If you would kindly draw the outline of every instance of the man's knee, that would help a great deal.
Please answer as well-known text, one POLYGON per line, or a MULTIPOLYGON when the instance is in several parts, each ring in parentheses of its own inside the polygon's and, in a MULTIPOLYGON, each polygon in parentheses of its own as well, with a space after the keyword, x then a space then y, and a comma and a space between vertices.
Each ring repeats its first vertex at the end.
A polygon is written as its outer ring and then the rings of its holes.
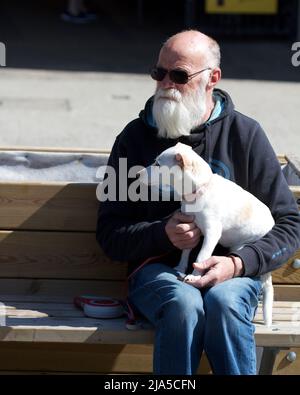
POLYGON ((177 273, 172 269, 159 263, 155 263, 146 266, 136 273, 130 281, 129 292, 129 298, 135 307, 143 314, 151 318, 151 322, 156 322, 162 319, 171 320, 178 325, 185 322, 189 322, 203 321, 205 316, 202 296, 199 290, 189 285, 177 280, 177 273))
POLYGON ((166 298, 165 302, 162 304, 160 312, 160 318, 170 319, 176 320, 176 325, 183 325, 186 323, 191 322, 197 323, 200 321, 204 323, 205 315, 201 293, 197 289, 186 284, 179 283, 178 287, 173 290, 173 295, 170 294, 170 298, 166 298))
POLYGON ((242 317, 249 319, 252 319, 251 315, 252 307, 249 303, 249 298, 247 294, 247 290, 243 287, 239 287, 237 283, 234 278, 233 281, 231 280, 226 281, 211 288, 207 291, 204 297, 204 302, 206 314, 207 318, 213 317, 215 319, 218 317, 223 317, 226 319, 231 319, 235 317, 241 318, 242 317))

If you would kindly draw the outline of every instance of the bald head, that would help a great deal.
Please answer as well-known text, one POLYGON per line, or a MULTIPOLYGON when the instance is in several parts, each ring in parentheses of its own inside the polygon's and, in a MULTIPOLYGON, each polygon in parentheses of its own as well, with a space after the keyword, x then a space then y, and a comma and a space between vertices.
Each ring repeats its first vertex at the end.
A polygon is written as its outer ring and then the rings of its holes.
POLYGON ((220 66, 220 49, 218 43, 210 37, 198 31, 194 30, 189 30, 181 32, 170 37, 164 44, 161 50, 160 55, 166 51, 172 55, 173 52, 174 56, 179 56, 183 58, 192 60, 196 63, 201 63, 205 67, 210 67, 214 68, 220 66))

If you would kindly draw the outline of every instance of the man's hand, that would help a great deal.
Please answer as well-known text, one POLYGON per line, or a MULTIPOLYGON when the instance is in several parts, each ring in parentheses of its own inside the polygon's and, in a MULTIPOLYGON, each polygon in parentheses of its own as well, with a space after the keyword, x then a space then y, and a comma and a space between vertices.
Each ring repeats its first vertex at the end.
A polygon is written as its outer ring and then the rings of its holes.
POLYGON ((194 215, 187 215, 180 212, 175 212, 172 216, 168 221, 165 228, 168 237, 175 247, 182 250, 185 249, 191 249, 197 246, 200 240, 201 232, 194 222, 194 215))
POLYGON ((203 271, 203 270, 207 272, 202 276, 192 276, 193 279, 185 280, 185 282, 198 288, 210 287, 229 279, 240 276, 243 272, 243 264, 242 260, 238 257, 232 256, 227 257, 223 256, 213 256, 207 260, 200 263, 194 263, 193 265, 196 270, 203 271))

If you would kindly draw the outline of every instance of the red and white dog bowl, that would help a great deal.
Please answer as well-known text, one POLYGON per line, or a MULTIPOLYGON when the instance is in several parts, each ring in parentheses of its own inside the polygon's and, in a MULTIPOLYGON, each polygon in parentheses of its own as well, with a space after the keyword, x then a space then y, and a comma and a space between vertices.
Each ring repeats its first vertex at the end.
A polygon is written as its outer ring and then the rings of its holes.
POLYGON ((89 317, 96 318, 116 318, 120 317, 125 314, 124 309, 122 305, 118 300, 108 297, 84 295, 82 296, 78 296, 74 298, 74 304, 78 307, 83 309, 85 315, 89 317))

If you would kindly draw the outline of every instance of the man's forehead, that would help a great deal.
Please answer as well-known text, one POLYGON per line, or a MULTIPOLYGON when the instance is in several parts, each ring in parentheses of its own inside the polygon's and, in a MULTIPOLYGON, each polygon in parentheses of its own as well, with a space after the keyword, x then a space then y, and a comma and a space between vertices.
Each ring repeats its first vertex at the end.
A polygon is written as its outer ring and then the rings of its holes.
POLYGON ((180 65, 180 64, 184 65, 197 66, 201 65, 205 61, 204 48, 199 46, 191 46, 176 45, 176 42, 175 45, 171 45, 167 44, 163 46, 159 54, 158 60, 160 64, 163 63, 175 64, 180 65))

